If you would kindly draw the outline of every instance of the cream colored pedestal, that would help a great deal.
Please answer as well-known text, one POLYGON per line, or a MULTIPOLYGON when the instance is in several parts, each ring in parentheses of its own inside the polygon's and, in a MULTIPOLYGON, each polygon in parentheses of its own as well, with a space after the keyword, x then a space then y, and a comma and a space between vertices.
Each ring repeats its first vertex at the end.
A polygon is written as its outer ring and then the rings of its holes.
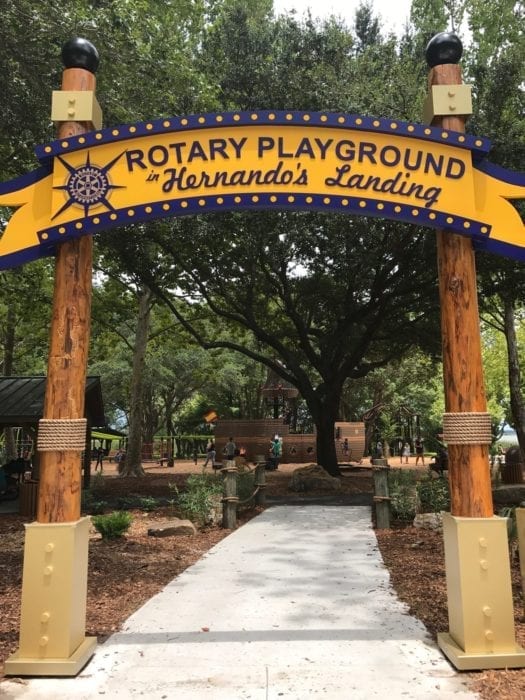
POLYGON ((97 638, 85 638, 89 528, 90 518, 82 518, 76 522, 47 524, 33 523, 26 525, 19 648, 5 663, 5 674, 10 675, 53 676, 73 676, 78 674, 94 653, 97 638))
POLYGON ((469 518, 457 517, 447 514, 443 517, 449 620, 449 633, 438 634, 438 643, 443 652, 458 670, 514 668, 525 666, 525 650, 516 643, 515 638, 513 606, 507 533, 506 518, 469 518))

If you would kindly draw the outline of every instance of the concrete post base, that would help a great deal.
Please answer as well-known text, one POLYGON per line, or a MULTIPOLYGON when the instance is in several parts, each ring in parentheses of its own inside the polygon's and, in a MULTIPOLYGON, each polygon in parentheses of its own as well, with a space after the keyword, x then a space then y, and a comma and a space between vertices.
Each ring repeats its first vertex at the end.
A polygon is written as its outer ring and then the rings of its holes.
POLYGON ((444 514, 443 521, 449 619, 449 634, 438 634, 438 643, 442 651, 458 670, 509 668, 525 667, 525 650, 515 642, 514 619, 506 518, 466 518, 444 514))
POLYGON ((94 652, 97 638, 85 638, 89 528, 90 519, 86 517, 74 522, 64 523, 33 523, 26 525, 19 648, 5 663, 5 675, 27 675, 74 676, 83 668, 94 652))

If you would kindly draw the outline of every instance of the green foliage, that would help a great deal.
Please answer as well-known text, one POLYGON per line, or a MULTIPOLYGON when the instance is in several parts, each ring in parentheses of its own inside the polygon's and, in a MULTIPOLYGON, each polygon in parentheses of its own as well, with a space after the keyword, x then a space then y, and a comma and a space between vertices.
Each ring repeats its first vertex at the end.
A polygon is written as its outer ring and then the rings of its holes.
POLYGON ((422 478, 417 484, 416 488, 418 500, 418 511, 422 513, 434 513, 444 511, 448 512, 450 509, 450 493, 448 479, 444 478, 435 478, 429 474, 422 478))
POLYGON ((391 503, 391 511, 394 518, 405 521, 409 521, 413 519, 416 513, 417 507, 417 486, 416 488, 417 474, 414 470, 393 469, 388 472, 388 486, 391 503))
POLYGON ((212 497, 222 493, 223 489, 223 483, 220 476, 213 474, 198 474, 189 476, 186 483, 186 490, 179 493, 178 502, 180 508, 182 512, 187 518, 202 524, 206 522, 212 503, 212 497))
MULTIPOLYGON (((251 497, 255 489, 255 471, 243 471, 239 470, 237 481, 237 494, 240 502, 245 501, 251 497)), ((245 505, 250 505, 251 501, 250 501, 245 505)))
POLYGON ((98 493, 104 491, 106 483, 103 474, 100 472, 96 472, 90 476, 90 491, 98 493))
POLYGON ((101 535, 103 539, 115 539, 123 536, 131 526, 132 518, 131 514, 125 511, 121 511, 103 515, 97 515, 92 518, 92 522, 95 528, 101 535))
POLYGON ((139 508, 146 512, 151 512, 155 510, 158 506, 158 502, 156 498, 152 497, 141 497, 139 501, 139 508))
POLYGON ((82 512, 90 514, 100 514, 104 512, 108 505, 106 501, 98 499, 90 490, 83 490, 81 496, 81 506, 82 512))
POLYGON ((516 540, 518 534, 517 529, 516 506, 507 506, 500 509, 498 515, 501 517, 507 518, 507 529, 509 540, 510 541, 516 540))

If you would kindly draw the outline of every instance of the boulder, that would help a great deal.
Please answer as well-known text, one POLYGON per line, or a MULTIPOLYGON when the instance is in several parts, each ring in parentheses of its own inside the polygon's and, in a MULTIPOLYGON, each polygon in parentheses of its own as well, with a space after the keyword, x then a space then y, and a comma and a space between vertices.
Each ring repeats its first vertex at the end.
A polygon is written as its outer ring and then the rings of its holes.
POLYGON ((166 521, 159 521, 155 526, 148 529, 148 535, 154 537, 165 537, 187 535, 195 535, 197 531, 191 520, 185 520, 174 518, 166 521))
POLYGON ((443 513, 420 513, 415 516, 413 523, 414 528, 433 530, 438 531, 442 530, 443 524, 443 513))
POLYGON ((505 485, 494 488, 492 492, 494 504, 497 506, 510 505, 518 505, 525 500, 525 484, 516 484, 512 485, 505 485))
POLYGON ((289 485, 289 489, 296 492, 308 492, 318 490, 339 490, 341 487, 340 479, 333 477, 327 473, 321 465, 313 464, 308 466, 299 468, 294 470, 289 485))

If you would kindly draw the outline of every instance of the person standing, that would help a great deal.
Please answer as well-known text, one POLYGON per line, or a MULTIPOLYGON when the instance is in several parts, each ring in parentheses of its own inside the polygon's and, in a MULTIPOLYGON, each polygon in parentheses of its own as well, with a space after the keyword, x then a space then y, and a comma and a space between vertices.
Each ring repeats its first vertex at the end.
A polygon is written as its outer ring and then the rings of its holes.
POLYGON ((236 446, 233 437, 229 437, 229 439, 225 446, 224 450, 224 454, 227 460, 229 461, 234 460, 236 451, 236 446))
POLYGON ((101 445, 97 450, 96 454, 97 458, 94 471, 97 472, 99 465, 101 474, 103 471, 103 459, 105 455, 105 452, 101 445))
POLYGON ((408 464, 408 462, 410 454, 410 446, 409 442, 405 442, 402 447, 402 450, 400 458, 401 464, 403 463, 403 458, 405 458, 405 464, 408 464))
POLYGON ((269 461, 271 470, 277 470, 279 465, 280 460, 282 453, 282 444, 280 439, 278 435, 275 436, 271 443, 270 448, 270 456, 269 461))
POLYGON ((418 465, 419 461, 420 458, 421 460, 423 465, 425 464, 424 457, 424 450, 423 443, 420 437, 415 440, 416 466, 418 465))
POLYGON ((207 446, 207 452, 206 459, 203 466, 203 471, 210 461, 212 468, 215 468, 215 459, 216 455, 215 444, 211 439, 207 446))

